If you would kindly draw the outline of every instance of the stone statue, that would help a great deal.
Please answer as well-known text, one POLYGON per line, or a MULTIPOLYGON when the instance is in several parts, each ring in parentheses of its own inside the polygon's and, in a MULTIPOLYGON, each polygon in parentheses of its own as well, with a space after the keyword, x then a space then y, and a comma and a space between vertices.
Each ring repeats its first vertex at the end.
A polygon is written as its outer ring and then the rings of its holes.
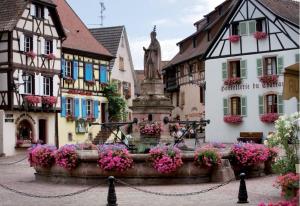
POLYGON ((145 51, 144 58, 144 71, 145 79, 161 79, 161 73, 160 75, 161 65, 161 50, 160 45, 157 39, 156 38, 156 26, 154 26, 154 28, 150 35, 151 39, 151 42, 147 50, 144 46, 143 49, 145 51))

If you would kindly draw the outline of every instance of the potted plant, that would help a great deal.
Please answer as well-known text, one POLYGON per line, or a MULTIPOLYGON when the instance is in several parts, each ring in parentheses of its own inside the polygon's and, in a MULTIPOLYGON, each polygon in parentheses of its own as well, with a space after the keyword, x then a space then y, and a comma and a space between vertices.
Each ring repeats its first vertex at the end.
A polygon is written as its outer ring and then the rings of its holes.
POLYGON ((42 104, 47 105, 51 107, 57 102, 57 98, 53 96, 43 96, 42 99, 42 104))
POLYGON ((30 59, 34 59, 37 55, 36 53, 32 51, 27 51, 29 52, 25 52, 25 54, 26 56, 32 58, 30 59))
POLYGON ((240 36, 238 35, 230 35, 229 37, 229 41, 233 43, 235 43, 239 41, 240 40, 240 36))
POLYGON ((225 115, 223 119, 224 121, 225 122, 231 124, 238 124, 242 123, 243 120, 241 115, 226 115, 226 117, 225 115))
POLYGON ((41 97, 39 96, 30 95, 26 95, 24 98, 25 102, 26 102, 30 105, 35 105, 39 103, 41 103, 41 97))
POLYGON ((157 136, 159 137, 162 130, 161 124, 157 122, 152 122, 154 123, 141 123, 140 126, 140 132, 141 136, 157 136))
POLYGON ((48 54, 46 54, 46 58, 49 60, 54 60, 56 58, 54 54, 52 53, 48 54))
POLYGON ((233 77, 229 78, 224 81, 224 85, 230 86, 235 85, 241 84, 241 82, 242 82, 240 77, 233 77))
POLYGON ((69 171, 70 171, 74 169, 78 166, 79 162, 78 155, 76 151, 76 146, 74 145, 64 145, 64 146, 58 149, 55 153, 55 161, 57 165, 66 169, 69 171))
POLYGON ((299 174, 291 172, 283 175, 278 176, 276 181, 275 185, 277 188, 281 188, 282 192, 281 195, 285 197, 286 199, 290 199, 296 196, 299 192, 299 183, 300 177, 299 179, 299 174))
POLYGON ((276 75, 265 75, 259 78, 261 83, 264 84, 270 85, 275 84, 277 84, 278 80, 278 76, 276 75))
POLYGON ((50 168, 55 162, 54 154, 56 150, 56 148, 55 146, 45 145, 41 145, 39 144, 29 149, 28 156, 28 160, 30 164, 31 167, 35 167, 50 168))
POLYGON ((210 145, 200 148, 195 151, 194 158, 196 165, 201 166, 199 167, 210 168, 217 166, 221 164, 221 156, 217 149, 214 148, 210 145))
POLYGON ((258 31, 253 34, 256 39, 261 40, 262 39, 266 39, 267 37, 267 33, 265 32, 260 32, 258 31))
POLYGON ((72 77, 68 76, 66 76, 65 78, 64 76, 64 81, 69 84, 73 84, 75 81, 72 77))
POLYGON ((95 80, 89 81, 86 80, 85 82, 88 86, 92 86, 95 85, 95 80))
POLYGON ((280 116, 276 113, 267 113, 265 114, 264 114, 260 116, 260 120, 265 123, 274 123, 279 117, 280 116))

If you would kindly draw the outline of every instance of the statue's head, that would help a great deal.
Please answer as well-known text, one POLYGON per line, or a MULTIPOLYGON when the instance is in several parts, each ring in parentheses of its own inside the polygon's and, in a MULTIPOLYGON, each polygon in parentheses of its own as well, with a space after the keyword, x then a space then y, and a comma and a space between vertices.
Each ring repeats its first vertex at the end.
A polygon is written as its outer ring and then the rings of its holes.
POLYGON ((155 25, 152 32, 150 34, 151 39, 155 39, 156 37, 156 25, 155 25))

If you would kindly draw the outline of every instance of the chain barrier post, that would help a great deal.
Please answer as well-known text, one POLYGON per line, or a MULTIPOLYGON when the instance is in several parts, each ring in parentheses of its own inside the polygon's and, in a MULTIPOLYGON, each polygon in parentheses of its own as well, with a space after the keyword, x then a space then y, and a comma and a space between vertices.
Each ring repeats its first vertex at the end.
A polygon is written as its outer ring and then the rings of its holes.
POLYGON ((115 186, 114 181, 115 183, 115 178, 112 176, 110 176, 109 178, 108 176, 109 186, 107 200, 107 206, 115 206, 119 205, 117 203, 117 199, 115 190, 115 186))
POLYGON ((248 199, 247 188, 246 189, 245 176, 246 176, 245 173, 241 173, 240 176, 240 183, 238 197, 238 202, 236 202, 240 204, 249 203, 247 199, 248 199))

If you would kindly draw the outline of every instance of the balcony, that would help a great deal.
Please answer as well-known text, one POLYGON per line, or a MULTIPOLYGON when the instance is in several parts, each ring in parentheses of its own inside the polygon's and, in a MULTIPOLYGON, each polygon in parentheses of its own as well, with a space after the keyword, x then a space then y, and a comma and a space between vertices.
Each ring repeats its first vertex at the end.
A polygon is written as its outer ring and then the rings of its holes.
POLYGON ((166 85, 166 91, 170 92, 177 91, 178 91, 179 87, 179 85, 176 77, 170 77, 172 78, 167 78, 166 85))

